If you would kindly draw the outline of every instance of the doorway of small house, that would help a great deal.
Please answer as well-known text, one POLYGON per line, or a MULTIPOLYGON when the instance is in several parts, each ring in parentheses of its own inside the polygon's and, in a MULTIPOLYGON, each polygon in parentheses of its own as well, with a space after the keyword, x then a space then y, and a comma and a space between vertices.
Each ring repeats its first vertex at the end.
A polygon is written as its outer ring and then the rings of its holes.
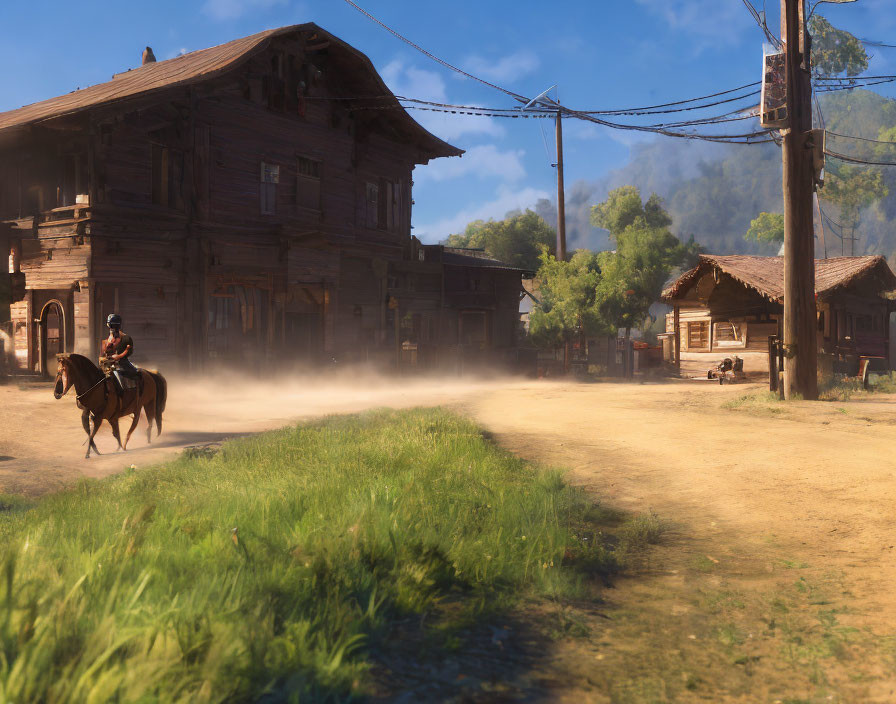
POLYGON ((63 305, 57 300, 51 300, 45 304, 41 311, 39 322, 39 372, 46 377, 55 369, 56 355, 64 353, 66 349, 65 320, 63 305))

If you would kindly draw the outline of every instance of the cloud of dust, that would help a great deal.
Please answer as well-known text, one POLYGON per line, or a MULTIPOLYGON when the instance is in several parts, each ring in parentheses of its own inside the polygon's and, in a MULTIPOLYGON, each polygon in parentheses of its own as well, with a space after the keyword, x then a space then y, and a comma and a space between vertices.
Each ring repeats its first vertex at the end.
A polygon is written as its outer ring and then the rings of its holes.
POLYGON ((332 371, 285 374, 272 370, 270 376, 262 377, 226 370, 201 375, 165 374, 168 385, 168 400, 164 418, 166 428, 190 432, 250 432, 282 426, 294 421, 331 414, 352 413, 380 407, 405 408, 417 406, 462 405, 475 397, 500 388, 529 385, 533 381, 517 376, 484 372, 477 376, 391 375, 362 368, 345 368, 332 371))

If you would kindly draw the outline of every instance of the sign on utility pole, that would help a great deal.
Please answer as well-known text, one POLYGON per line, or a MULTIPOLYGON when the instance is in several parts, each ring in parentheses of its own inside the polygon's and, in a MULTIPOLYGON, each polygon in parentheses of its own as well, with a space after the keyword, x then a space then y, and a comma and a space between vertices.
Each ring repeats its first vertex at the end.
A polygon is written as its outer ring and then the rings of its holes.
POLYGON ((815 174, 813 158, 815 136, 812 131, 811 91, 809 43, 804 0, 782 0, 781 32, 784 43, 787 105, 786 112, 788 125, 783 131, 783 190, 785 217, 784 256, 784 314, 783 329, 784 361, 784 395, 787 400, 798 396, 808 400, 817 400, 817 358, 813 206, 815 174))

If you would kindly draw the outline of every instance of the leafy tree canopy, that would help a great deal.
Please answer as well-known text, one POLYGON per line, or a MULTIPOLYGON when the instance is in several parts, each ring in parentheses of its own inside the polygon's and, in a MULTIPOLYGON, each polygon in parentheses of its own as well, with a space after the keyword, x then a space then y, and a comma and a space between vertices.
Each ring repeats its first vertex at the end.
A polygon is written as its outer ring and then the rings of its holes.
POLYGON ((826 175, 824 188, 818 193, 823 199, 836 205, 839 210, 841 224, 853 230, 858 226, 862 209, 887 195, 889 190, 884 184, 880 171, 872 168, 843 165, 834 170, 829 170, 826 175))
POLYGON ((751 221, 749 229, 745 235, 745 239, 752 241, 763 243, 774 243, 783 242, 784 238, 784 215, 780 213, 776 213, 762 212, 757 218, 751 221))
POLYGON ((539 302, 530 315, 530 333, 536 344, 551 346, 558 345, 577 336, 593 336, 612 333, 613 327, 603 317, 597 299, 597 288, 601 278, 598 254, 585 250, 577 250, 568 261, 559 261, 545 249, 541 256, 541 266, 538 271, 538 290, 539 302))
POLYGON ((591 221, 594 226, 608 230, 612 239, 629 227, 637 224, 643 227, 665 228, 671 225, 672 220, 663 208, 662 200, 654 192, 646 203, 642 203, 639 189, 634 186, 623 186, 610 192, 606 201, 592 207, 591 221))
POLYGON ((473 221, 467 225, 464 234, 452 234, 445 240, 445 244, 450 247, 483 249, 492 257, 512 266, 533 271, 539 268, 540 261, 539 257, 543 247, 554 252, 556 244, 556 232, 537 214, 528 208, 524 213, 509 213, 504 220, 473 221))
POLYGON ((834 28, 823 16, 815 15, 809 20, 809 31, 812 37, 812 68, 815 75, 834 76, 844 73, 848 76, 855 76, 868 69, 869 62, 867 53, 861 42, 854 36, 848 32, 834 28))
POLYGON ((541 301, 530 316, 530 329, 536 342, 555 344, 578 335, 594 335, 611 333, 621 327, 628 329, 639 325, 647 316, 650 305, 657 301, 670 274, 680 266, 692 263, 701 249, 692 241, 684 244, 670 232, 671 219, 663 207, 662 200, 654 194, 644 203, 638 189, 632 186, 624 186, 610 192, 606 201, 592 208, 592 221, 595 226, 608 229, 616 250, 596 253, 578 250, 568 262, 559 262, 545 252, 542 256, 542 265, 538 273, 541 301))

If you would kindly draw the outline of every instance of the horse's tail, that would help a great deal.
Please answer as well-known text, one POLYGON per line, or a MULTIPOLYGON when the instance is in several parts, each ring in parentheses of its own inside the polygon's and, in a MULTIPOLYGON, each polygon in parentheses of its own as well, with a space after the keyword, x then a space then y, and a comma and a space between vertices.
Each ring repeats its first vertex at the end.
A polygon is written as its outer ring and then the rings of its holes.
POLYGON ((157 435, 160 435, 162 430, 162 415, 166 407, 167 395, 167 383, 164 377, 159 372, 150 372, 156 386, 155 413, 154 419, 157 427, 157 435))

